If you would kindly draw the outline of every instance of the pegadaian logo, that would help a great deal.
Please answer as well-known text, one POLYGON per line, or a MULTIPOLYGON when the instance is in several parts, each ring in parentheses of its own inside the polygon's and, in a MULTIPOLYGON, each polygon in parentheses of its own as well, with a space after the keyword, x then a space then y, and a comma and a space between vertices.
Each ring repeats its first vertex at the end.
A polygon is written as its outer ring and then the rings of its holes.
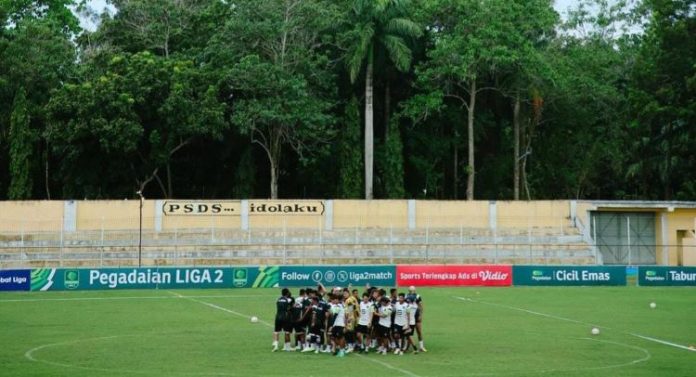
POLYGON ((66 289, 74 289, 78 288, 79 284, 79 272, 76 270, 66 270, 64 276, 64 285, 66 289))
POLYGON ((247 285, 248 281, 248 273, 246 269, 234 269, 233 272, 233 283, 234 287, 244 287, 247 285))
POLYGON ((648 281, 664 281, 666 280, 665 276, 659 276, 656 271, 652 270, 647 270, 645 274, 645 280, 648 281))
POLYGON ((533 270, 532 273, 532 280, 535 281, 550 281, 552 280, 552 276, 545 276, 544 272, 541 270, 533 270))

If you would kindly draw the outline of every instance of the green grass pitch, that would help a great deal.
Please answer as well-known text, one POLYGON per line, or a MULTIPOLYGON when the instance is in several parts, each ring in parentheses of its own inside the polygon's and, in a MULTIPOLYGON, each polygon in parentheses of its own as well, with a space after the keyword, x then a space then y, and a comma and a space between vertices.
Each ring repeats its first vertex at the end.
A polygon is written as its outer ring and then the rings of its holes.
POLYGON ((271 353, 271 333, 277 289, 146 291, 127 291, 16 293, 0 293, 0 376, 290 376, 424 376, 696 376, 696 352, 678 346, 696 345, 696 290, 688 288, 448 288, 418 289, 424 300, 424 333, 428 353, 415 355, 348 355, 344 358, 292 352, 271 353), (593 324, 602 329, 598 337, 589 334, 593 324), (251 323, 248 316, 259 316, 261 323, 251 323), (649 302, 657 302, 657 308, 650 309, 649 302))

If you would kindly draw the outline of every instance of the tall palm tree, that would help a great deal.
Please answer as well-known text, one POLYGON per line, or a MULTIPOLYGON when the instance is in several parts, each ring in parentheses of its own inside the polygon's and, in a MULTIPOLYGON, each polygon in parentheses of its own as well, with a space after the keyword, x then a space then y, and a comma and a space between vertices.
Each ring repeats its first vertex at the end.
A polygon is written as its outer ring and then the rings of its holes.
POLYGON ((354 0, 352 10, 353 28, 349 34, 354 38, 347 54, 347 66, 350 76, 351 82, 355 83, 365 65, 365 150, 364 156, 365 168, 365 199, 373 199, 374 140, 373 129, 373 83, 375 56, 378 52, 384 52, 393 65, 400 71, 405 72, 410 68, 412 59, 412 52, 407 43, 407 38, 415 38, 422 35, 422 28, 416 23, 408 18, 407 10, 410 0, 354 0))

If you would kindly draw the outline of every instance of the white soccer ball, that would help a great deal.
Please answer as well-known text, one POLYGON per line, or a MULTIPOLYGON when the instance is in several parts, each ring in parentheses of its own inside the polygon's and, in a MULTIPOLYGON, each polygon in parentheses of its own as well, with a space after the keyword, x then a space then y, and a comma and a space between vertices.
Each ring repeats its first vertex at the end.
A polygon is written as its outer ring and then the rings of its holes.
POLYGON ((256 323, 260 320, 255 316, 252 316, 250 319, 252 323, 256 323))
POLYGON ((652 302, 651 301, 650 305, 649 305, 651 309, 655 309, 656 307, 656 303, 652 302))
POLYGON ((600 330, 599 329, 595 327, 596 328, 592 328, 591 333, 593 335, 598 335, 600 334, 600 330))

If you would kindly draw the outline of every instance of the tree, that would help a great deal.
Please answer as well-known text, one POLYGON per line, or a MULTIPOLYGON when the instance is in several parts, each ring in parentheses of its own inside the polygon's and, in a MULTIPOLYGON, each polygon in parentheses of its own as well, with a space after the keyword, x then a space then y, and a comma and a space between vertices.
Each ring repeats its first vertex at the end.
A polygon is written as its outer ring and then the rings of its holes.
POLYGON ((386 136, 383 151, 383 155, 380 159, 380 174, 383 181, 384 191, 384 196, 389 199, 403 199, 405 195, 404 178, 403 146, 401 138, 401 133, 399 129, 400 117, 392 117, 388 126, 389 130, 386 136))
POLYGON ((362 170, 362 157, 361 148, 357 147, 360 143, 360 111, 358 101, 353 97, 346 106, 344 123, 339 140, 338 149, 339 176, 338 189, 338 197, 348 199, 356 199, 361 197, 363 186, 361 170, 362 170))
POLYGON ((696 133, 693 126, 696 122, 696 26, 696 9, 694 1, 684 0, 671 1, 657 0, 646 0, 647 24, 631 79, 630 93, 631 125, 630 133, 635 141, 631 147, 641 158, 629 164, 629 178, 636 179, 643 196, 671 200, 675 197, 690 199, 695 193, 693 167, 696 162, 693 152, 696 148, 696 133), (656 181, 660 183, 659 191, 655 186, 656 181))
POLYGON ((30 129, 30 119, 26 95, 24 89, 20 87, 13 104, 13 110, 11 118, 10 139, 10 168, 11 180, 8 195, 8 199, 15 200, 29 199, 32 197, 33 185, 30 166, 33 150, 33 144, 35 136, 30 129))
POLYGON ((131 195, 138 190, 143 192, 153 179, 159 186, 164 197, 173 197, 173 189, 160 178, 160 169, 169 166, 175 155, 197 138, 219 139, 228 125, 224 120, 225 104, 218 100, 216 87, 210 84, 203 70, 188 59, 167 59, 145 52, 133 55, 120 53, 112 56, 104 74, 93 74, 99 70, 87 68, 83 83, 66 85, 53 96, 49 108, 51 122, 46 134, 56 153, 71 163, 64 166, 68 184, 73 184, 78 176, 83 176, 82 168, 100 160, 106 166, 115 164, 114 177, 99 175, 90 177, 90 184, 97 188, 95 192, 84 192, 84 187, 75 187, 67 191, 89 196, 97 195, 110 184, 121 188, 120 195, 131 195), (135 181, 135 186, 123 183, 135 181))
POLYGON ((76 57, 75 46, 71 41, 79 31, 79 22, 69 8, 76 2, 69 0, 16 0, 18 1, 0 1, 0 166, 0 181, 4 180, 5 170, 10 164, 8 145, 11 116, 14 111, 13 104, 22 90, 26 103, 26 113, 29 120, 28 129, 36 138, 31 144, 31 162, 26 173, 34 181, 38 181, 38 177, 44 175, 45 191, 42 197, 50 198, 50 156, 47 152, 48 146, 40 137, 46 125, 45 105, 49 100, 51 91, 71 76, 76 65, 76 57))
POLYGON ((444 105, 444 99, 455 99, 461 107, 466 108, 468 149, 467 184, 466 194, 467 200, 473 200, 476 170, 475 153, 474 124, 478 94, 492 87, 483 87, 479 85, 482 80, 493 75, 515 59, 515 49, 509 39, 514 35, 514 26, 511 20, 513 14, 507 11, 508 1, 498 0, 474 1, 439 0, 426 3, 425 12, 429 15, 428 34, 430 48, 427 54, 427 60, 417 68, 418 85, 422 93, 411 102, 411 107, 430 106, 436 110, 444 105))
POLYGON ((220 24, 229 14, 230 6, 219 0, 208 1, 194 0, 109 0, 116 10, 114 17, 106 15, 97 31, 83 39, 86 48, 110 47, 133 53, 148 51, 167 58, 172 54, 186 52, 193 50, 197 51, 203 48, 214 31, 215 24, 220 24))
POLYGON ((549 0, 508 1, 508 13, 512 14, 508 21, 512 24, 508 29, 507 40, 512 53, 506 67, 502 67, 499 79, 502 85, 501 90, 512 99, 513 111, 513 198, 519 201, 520 181, 523 182, 528 199, 531 199, 528 187, 526 169, 528 159, 531 153, 534 131, 541 123, 544 104, 543 92, 545 88, 551 86, 555 79, 555 72, 548 58, 548 46, 554 39, 555 33, 554 28, 558 25, 559 17, 549 0), (524 113, 528 113, 527 120, 523 122, 524 113), (525 150, 520 151, 521 143, 525 150), (522 108, 524 104, 528 110, 522 108))
POLYGON ((331 25, 335 13, 330 5, 322 1, 280 0, 248 1, 236 1, 233 16, 226 25, 213 54, 220 54, 221 61, 228 61, 233 67, 227 72, 225 82, 229 89, 232 100, 232 121, 242 133, 250 136, 253 143, 260 146, 267 156, 270 167, 270 198, 277 199, 284 147, 289 147, 298 155, 301 162, 307 163, 310 157, 328 153, 330 140, 334 137, 334 118, 331 110, 335 103, 334 77, 328 69, 330 63, 325 53, 322 35, 331 25))
POLYGON ((398 70, 405 72, 410 68, 412 59, 412 52, 407 39, 420 37, 422 33, 421 27, 408 18, 409 0, 354 0, 351 16, 351 24, 355 26, 348 33, 346 39, 351 42, 346 57, 346 62, 351 82, 355 82, 365 66, 365 108, 364 112, 365 122, 364 136, 365 140, 364 154, 365 166, 365 199, 373 199, 374 134, 374 114, 373 110, 374 72, 377 55, 383 52, 398 70))

